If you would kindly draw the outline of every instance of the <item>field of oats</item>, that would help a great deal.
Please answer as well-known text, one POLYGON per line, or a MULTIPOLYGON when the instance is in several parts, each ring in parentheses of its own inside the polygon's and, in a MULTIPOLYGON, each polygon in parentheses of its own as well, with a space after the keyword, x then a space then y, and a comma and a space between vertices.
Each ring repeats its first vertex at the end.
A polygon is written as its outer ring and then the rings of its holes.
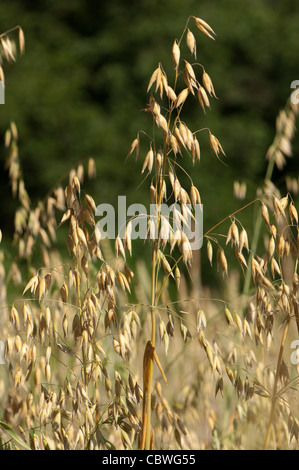
MULTIPOLYGON (((156 206, 155 217, 126 214, 125 225, 112 241, 104 237, 97 212, 98 201, 85 188, 89 181, 102 181, 93 157, 72 167, 40 200, 32 202, 26 188, 18 123, 11 121, 4 136, 6 158, 5 167, 11 188, 4 198, 16 201, 12 234, 1 232, 0 259, 0 445, 1 449, 65 450, 178 449, 189 450, 298 449, 299 427, 298 397, 299 279, 298 275, 299 231, 296 203, 298 176, 294 173, 286 179, 286 192, 281 193, 273 178, 274 173, 287 165, 296 135, 296 121, 299 107, 295 92, 291 93, 273 125, 273 135, 264 158, 266 171, 252 201, 245 201, 246 185, 236 180, 234 187, 236 208, 226 214, 219 210, 217 223, 202 230, 200 248, 195 249, 186 227, 195 230, 199 223, 197 209, 207 196, 197 187, 194 176, 205 158, 214 158, 214 165, 223 168, 221 186, 226 184, 225 171, 229 163, 222 137, 209 127, 190 128, 187 117, 191 107, 203 114, 210 112, 211 103, 221 98, 221 88, 215 91, 208 64, 200 64, 200 41, 211 40, 211 52, 216 34, 212 25, 200 17, 191 15, 182 23, 169 51, 172 66, 165 68, 159 59, 146 84, 147 102, 141 105, 151 125, 151 133, 137 128, 128 137, 124 157, 133 161, 141 183, 147 187, 148 203, 156 206), (253 209, 255 215, 249 228, 243 221, 243 214, 253 209), (215 275, 209 283, 201 280, 207 265, 215 275), (143 224, 145 216, 146 240, 138 240, 135 235, 143 224), (134 249, 139 244, 144 254, 133 261, 134 249), (208 156, 201 151, 203 141, 210 147, 208 156), (162 211, 171 206, 170 215, 162 211)), ((5 81, 5 64, 17 61, 28 47, 22 27, 18 26, 1 34, 1 81, 5 81)), ((209 187, 221 199, 221 187, 209 187)), ((128 171, 124 162, 122 173, 128 171)))

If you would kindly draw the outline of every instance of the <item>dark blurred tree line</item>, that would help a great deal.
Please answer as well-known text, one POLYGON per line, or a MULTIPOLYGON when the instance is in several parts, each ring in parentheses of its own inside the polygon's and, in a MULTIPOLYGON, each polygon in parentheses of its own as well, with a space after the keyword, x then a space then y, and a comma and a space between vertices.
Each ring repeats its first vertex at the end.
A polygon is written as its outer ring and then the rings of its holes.
MULTIPOLYGON (((21 161, 28 192, 33 200, 40 198, 72 167, 92 156, 96 159, 98 176, 91 189, 96 203, 105 202, 116 203, 117 195, 128 194, 128 203, 147 200, 148 182, 138 188, 141 179, 134 158, 124 162, 127 152, 139 129, 152 130, 148 114, 142 112, 148 101, 146 90, 150 76, 160 61, 168 72, 172 72, 171 51, 173 40, 180 36, 189 15, 199 16, 207 21, 217 33, 217 41, 212 41, 203 35, 190 23, 198 44, 197 60, 203 64, 211 77, 219 100, 212 100, 211 110, 204 115, 199 105, 190 107, 190 112, 183 117, 193 130, 209 126, 221 142, 227 155, 227 167, 216 160, 209 147, 207 138, 203 133, 200 140, 202 155, 200 164, 190 170, 193 179, 200 189, 204 205, 206 228, 242 204, 233 200, 233 183, 235 179, 246 181, 248 188, 247 200, 254 198, 256 183, 263 179, 266 167, 265 154, 273 139, 276 116, 290 94, 290 83, 299 77, 298 57, 299 41, 299 15, 298 0, 177 0, 132 0, 128 2, 113 0, 109 2, 86 0, 2 0, 0 6, 1 28, 2 32, 17 24, 22 26, 26 39, 26 53, 13 64, 4 65, 6 80, 6 104, 0 108, 0 135, 3 136, 11 120, 16 122, 20 137, 19 144, 21 161)), ((13 222, 7 173, 1 170, 0 207, 1 229, 13 222)), ((288 170, 296 174, 299 146, 298 137, 294 147, 294 158, 289 161, 288 170)), ((2 163, 5 159, 6 150, 1 143, 0 152, 2 163)), ((140 156, 140 161, 149 148, 146 141, 140 156)), ((282 173, 275 176, 283 183, 282 173)))

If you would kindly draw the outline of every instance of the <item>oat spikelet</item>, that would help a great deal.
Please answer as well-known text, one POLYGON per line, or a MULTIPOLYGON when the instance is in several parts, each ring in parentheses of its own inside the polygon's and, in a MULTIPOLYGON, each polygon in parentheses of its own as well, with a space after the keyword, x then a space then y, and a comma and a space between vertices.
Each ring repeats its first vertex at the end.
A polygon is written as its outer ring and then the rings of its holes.
POLYGON ((239 247, 241 252, 244 246, 248 253, 249 252, 249 248, 248 237, 247 233, 244 227, 243 227, 240 234, 240 245, 239 247))
POLYGON ((180 275, 180 271, 178 267, 176 266, 174 274, 176 284, 177 288, 178 289, 179 289, 181 276, 180 275))
POLYGON ((261 211, 262 217, 264 221, 267 226, 270 226, 270 221, 268 209, 264 202, 262 202, 262 206, 261 211))
POLYGON ((204 88, 200 85, 199 86, 197 94, 199 102, 204 112, 205 112, 205 107, 206 105, 209 109, 210 108, 210 104, 209 99, 204 88))
POLYGON ((23 54, 25 51, 25 38, 24 33, 21 27, 19 27, 19 45, 21 54, 23 54))
POLYGON ((192 66, 191 65, 188 61, 184 60, 185 64, 185 70, 188 77, 189 78, 191 87, 195 87, 196 88, 198 87, 197 83, 197 79, 196 78, 195 73, 192 66))
POLYGON ((1 80, 4 84, 5 82, 5 78, 2 66, 0 64, 0 82, 1 80))
POLYGON ((213 35, 215 36, 216 34, 209 24, 200 18, 196 17, 193 16, 194 19, 197 27, 198 27, 198 29, 210 38, 214 40, 215 39, 213 36, 213 35))
POLYGON ((224 251, 222 247, 219 247, 218 250, 218 265, 220 266, 223 276, 228 273, 228 266, 226 257, 224 251))
POLYGON ((156 117, 156 122, 159 128, 160 127, 167 135, 168 133, 168 126, 166 118, 161 114, 158 114, 156 117))
POLYGON ((190 30, 189 28, 187 29, 186 42, 188 47, 190 51, 194 56, 196 59, 196 42, 195 38, 193 34, 190 30))
POLYGON ((160 71, 160 67, 159 67, 157 68, 156 68, 152 75, 151 75, 147 90, 147 92, 148 92, 157 79, 158 75, 160 71))
POLYGON ((39 283, 39 279, 38 275, 34 275, 27 284, 23 292, 23 296, 25 294, 27 290, 31 289, 31 292, 34 293, 35 293, 39 283))
POLYGON ((91 156, 88 161, 88 169, 87 171, 89 180, 90 179, 92 179, 96 177, 96 167, 94 159, 91 156))
POLYGON ((290 218, 292 222, 292 223, 296 222, 297 226, 298 224, 298 213, 292 201, 289 206, 289 212, 290 218))
POLYGON ((227 308, 229 307, 225 307, 224 311, 225 315, 225 317, 226 321, 229 326, 232 325, 234 325, 234 320, 232 315, 229 309, 227 308))
POLYGON ((177 96, 172 87, 168 85, 166 91, 167 96, 171 101, 175 102, 177 98, 177 96))
POLYGON ((115 242, 115 253, 117 258, 120 251, 120 253, 121 253, 124 258, 125 259, 126 259, 124 247, 122 241, 118 235, 115 242))
POLYGON ((194 185, 193 183, 192 183, 190 191, 190 196, 193 207, 194 207, 198 204, 201 204, 201 199, 200 194, 198 190, 194 185))
POLYGON ((184 88, 179 94, 175 103, 176 108, 177 108, 185 102, 189 93, 189 89, 188 88, 184 88))
POLYGON ((213 253, 213 249, 212 244, 210 240, 208 240, 207 243, 207 254, 211 267, 212 265, 213 253))
POLYGON ((130 220, 127 225, 125 233, 125 237, 126 245, 130 254, 131 256, 132 254, 132 244, 131 239, 132 227, 132 223, 130 220))
POLYGON ((154 159, 154 154, 152 148, 150 148, 149 152, 148 152, 144 161, 143 166, 141 172, 142 175, 147 167, 150 174, 151 170, 152 171, 154 159))
POLYGON ((172 47, 172 56, 173 62, 175 69, 177 69, 179 65, 180 57, 180 50, 179 46, 177 42, 177 40, 175 40, 172 47))

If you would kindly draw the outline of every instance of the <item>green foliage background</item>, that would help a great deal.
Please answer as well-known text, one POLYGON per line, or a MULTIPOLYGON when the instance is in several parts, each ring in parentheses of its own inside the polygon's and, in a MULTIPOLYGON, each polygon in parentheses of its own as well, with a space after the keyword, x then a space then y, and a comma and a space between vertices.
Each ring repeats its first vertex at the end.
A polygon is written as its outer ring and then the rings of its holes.
MULTIPOLYGON (((211 41, 192 26, 198 42, 198 62, 202 63, 211 77, 219 100, 213 100, 211 109, 205 116, 197 102, 187 108, 183 117, 192 130, 209 127, 221 142, 228 156, 225 167, 214 157, 203 132, 200 140, 202 155, 200 164, 189 170, 202 195, 206 230, 221 218, 255 197, 256 184, 263 179, 266 167, 265 154, 273 139, 276 116, 290 94, 290 83, 298 78, 299 13, 298 0, 166 0, 110 1, 72 0, 2 0, 0 5, 1 33, 19 23, 24 30, 26 41, 26 53, 14 64, 4 65, 6 80, 6 104, 0 108, 0 133, 2 137, 12 119, 16 122, 20 136, 19 147, 26 185, 32 200, 39 200, 72 167, 92 156, 96 159, 98 178, 88 187, 97 204, 103 202, 116 204, 118 195, 127 194, 128 204, 148 200, 148 181, 139 188, 142 161, 148 149, 148 141, 144 141, 137 166, 133 157, 124 163, 131 142, 141 128, 151 133, 151 123, 148 115, 142 112, 148 101, 146 90, 150 76, 158 62, 162 63, 171 81, 171 48, 174 39, 180 36, 189 15, 199 16, 207 21, 217 33, 217 41, 211 41), (247 181, 248 189, 246 200, 242 202, 233 199, 233 183, 235 179, 247 181)), ((2 229, 10 230, 13 223, 13 211, 17 203, 11 200, 7 174, 2 170, 0 182, 0 216, 2 229)), ((289 162, 288 171, 297 174, 299 142, 297 138, 294 144, 294 158, 289 162)), ((277 172, 275 178, 283 188, 284 174, 277 172)), ((0 155, 3 163, 6 155, 5 147, 1 144, 0 155)), ((255 213, 249 209, 244 217, 252 219, 255 213)))

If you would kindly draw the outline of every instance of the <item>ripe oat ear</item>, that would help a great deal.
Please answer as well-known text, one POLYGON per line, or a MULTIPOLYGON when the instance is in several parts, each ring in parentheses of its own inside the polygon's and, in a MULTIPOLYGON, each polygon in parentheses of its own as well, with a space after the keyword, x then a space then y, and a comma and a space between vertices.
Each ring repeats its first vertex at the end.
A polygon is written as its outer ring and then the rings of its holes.
MULTIPOLYGON (((299 368, 296 348, 290 355, 291 341, 299 332, 299 287, 298 264, 299 237, 298 216, 293 190, 298 190, 298 180, 287 181, 288 193, 283 195, 271 180, 273 167, 282 168, 292 154, 291 146, 298 108, 288 103, 278 118, 275 138, 267 153, 268 168, 263 186, 258 189, 256 199, 228 214, 219 214, 220 221, 213 227, 205 227, 203 250, 194 249, 188 231, 196 221, 196 206, 209 200, 197 184, 209 175, 201 173, 201 159, 208 156, 200 148, 200 132, 208 129, 192 130, 193 123, 184 114, 189 108, 184 104, 197 107, 199 120, 215 95, 212 81, 202 65, 192 63, 189 56, 197 53, 191 25, 210 38, 216 35, 207 22, 190 16, 179 40, 174 41, 172 53, 174 65, 168 75, 160 62, 150 79, 147 90, 151 92, 146 110, 151 122, 151 134, 139 131, 130 148, 127 157, 135 153, 139 172, 148 174, 148 195, 156 211, 145 219, 145 240, 140 243, 141 253, 135 248, 133 219, 124 218, 122 228, 110 244, 95 222, 96 200, 84 190, 84 176, 96 177, 95 161, 90 157, 87 168, 81 163, 72 168, 62 187, 60 183, 38 204, 29 199, 22 173, 17 126, 12 122, 4 136, 8 175, 18 207, 14 220, 14 256, 10 259, 5 250, 7 233, 0 231, 0 365, 10 365, 4 381, 0 378, 0 393, 4 415, 17 431, 1 421, 1 447, 20 446, 34 450, 88 450, 139 449, 155 450, 167 447, 188 454, 193 449, 261 447, 261 436, 264 449, 276 447, 294 449, 298 447, 299 417, 295 394, 299 368), (255 206, 253 226, 243 220, 243 211, 255 206), (59 252, 63 234, 67 250, 59 252), (223 409, 227 418, 228 427, 222 427, 223 409), (186 158, 191 159, 191 172, 187 173, 186 158), (21 285, 24 297, 17 295, 21 285), (209 284, 210 268, 214 274, 209 284), (136 273, 130 268, 136 264, 136 273)), ((217 159, 225 153, 219 141, 209 129, 209 144, 217 159)), ((7 57, 16 50, 12 40, 8 42, 3 34, 7 57)), ((234 192, 241 200, 245 194, 240 182, 234 192)), ((215 202, 222 193, 211 187, 215 202)))

